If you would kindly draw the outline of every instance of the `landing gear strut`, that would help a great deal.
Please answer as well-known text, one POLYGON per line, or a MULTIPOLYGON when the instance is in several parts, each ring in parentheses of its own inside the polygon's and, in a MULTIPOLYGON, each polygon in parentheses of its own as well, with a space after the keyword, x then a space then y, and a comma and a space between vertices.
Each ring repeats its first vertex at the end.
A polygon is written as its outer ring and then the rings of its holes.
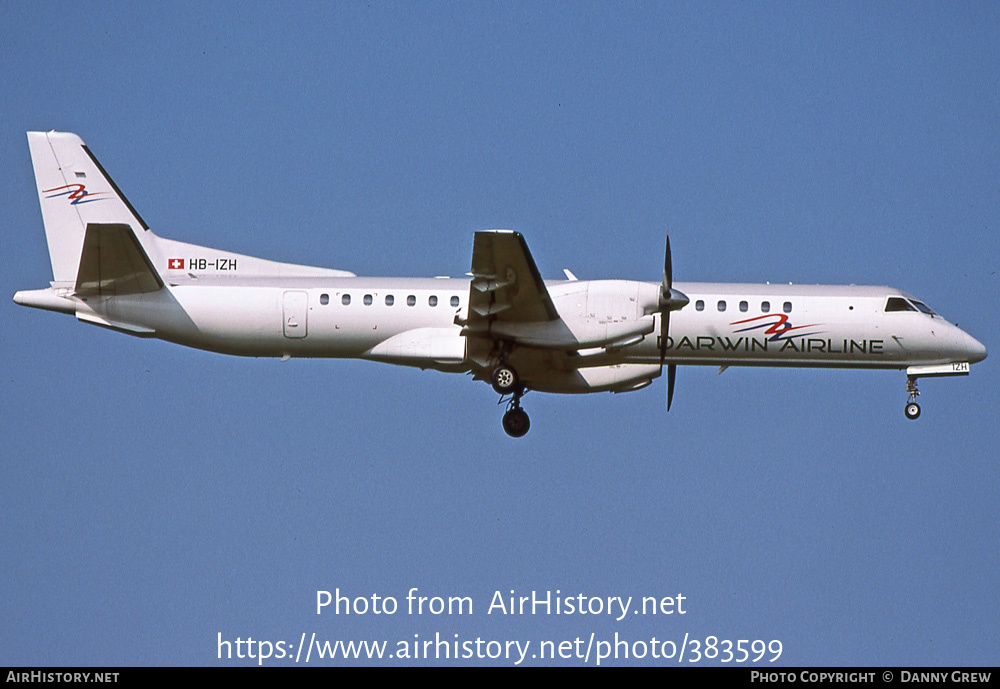
POLYGON ((913 420, 917 419, 920 415, 921 411, 920 406, 916 403, 916 399, 920 394, 917 388, 916 378, 912 376, 908 376, 906 384, 906 390, 909 395, 908 400, 904 410, 907 418, 913 420))

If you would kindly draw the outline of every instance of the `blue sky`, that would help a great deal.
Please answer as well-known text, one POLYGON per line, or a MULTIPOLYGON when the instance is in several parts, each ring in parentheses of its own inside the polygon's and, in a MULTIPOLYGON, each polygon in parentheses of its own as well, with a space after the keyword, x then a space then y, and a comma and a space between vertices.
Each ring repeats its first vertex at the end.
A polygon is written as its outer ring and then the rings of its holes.
POLYGON ((501 227, 522 231, 544 277, 660 279, 664 233, 671 232, 675 280, 890 284, 917 295, 989 347, 993 354, 965 379, 924 380, 920 421, 906 421, 903 373, 681 368, 671 414, 664 412, 664 382, 628 395, 527 396, 533 430, 518 442, 503 435, 494 392, 465 378, 359 362, 237 359, 131 338, 6 302, 0 368, 0 665, 215 665, 218 635, 298 643, 302 633, 332 640, 460 639, 519 640, 698 638, 781 640, 780 665, 995 665, 998 645, 998 431, 995 401, 998 285, 1000 18, 993 3, 472 3, 186 4, 5 2, 0 9, 0 141, 6 256, 3 292, 45 287, 51 276, 24 131, 55 128, 79 133, 152 228, 165 237, 273 259, 346 269, 362 275, 460 276, 469 270, 473 231, 501 227), (686 596, 685 616, 504 616, 486 613, 495 591, 600 596, 686 596), (412 586, 427 596, 469 596, 472 616, 315 615, 316 590, 405 598, 412 586))

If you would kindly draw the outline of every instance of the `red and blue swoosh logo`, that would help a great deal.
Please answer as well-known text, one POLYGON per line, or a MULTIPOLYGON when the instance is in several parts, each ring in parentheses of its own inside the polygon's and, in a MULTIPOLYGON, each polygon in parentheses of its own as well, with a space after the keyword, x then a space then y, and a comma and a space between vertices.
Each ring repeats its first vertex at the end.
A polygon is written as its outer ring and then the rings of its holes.
POLYGON ((46 194, 52 194, 44 198, 53 198, 61 196, 67 196, 70 201, 71 205, 75 205, 97 201, 104 200, 105 197, 99 198, 93 198, 109 192, 88 192, 83 184, 76 183, 54 188, 42 191, 46 194))
MULTIPOLYGON (((769 336, 767 340, 776 342, 788 339, 793 331, 811 328, 819 327, 823 324, 813 324, 793 326, 787 314, 768 314, 730 323, 730 325, 736 325, 760 322, 745 328, 733 331, 737 333, 765 329, 763 334, 769 336)), ((794 332, 795 337, 806 337, 819 334, 823 331, 813 331, 808 333, 794 332)))

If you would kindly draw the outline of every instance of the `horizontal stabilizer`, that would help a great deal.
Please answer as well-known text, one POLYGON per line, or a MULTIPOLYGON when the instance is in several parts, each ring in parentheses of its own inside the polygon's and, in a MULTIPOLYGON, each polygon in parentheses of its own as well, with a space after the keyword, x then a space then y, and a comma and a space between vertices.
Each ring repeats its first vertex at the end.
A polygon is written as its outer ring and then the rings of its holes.
POLYGON ((112 296, 155 292, 163 287, 163 283, 131 229, 128 225, 108 223, 89 223, 86 229, 75 291, 76 296, 112 296))

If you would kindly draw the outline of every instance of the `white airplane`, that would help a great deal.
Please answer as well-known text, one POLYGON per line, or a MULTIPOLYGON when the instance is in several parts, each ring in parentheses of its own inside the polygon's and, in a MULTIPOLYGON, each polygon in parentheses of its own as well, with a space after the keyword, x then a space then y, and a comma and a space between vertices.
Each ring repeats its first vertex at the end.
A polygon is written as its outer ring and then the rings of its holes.
POLYGON ((503 230, 475 232, 469 278, 362 278, 346 271, 279 263, 161 238, 152 232, 78 136, 67 132, 27 133, 54 277, 49 288, 15 293, 17 304, 74 315, 81 321, 142 337, 153 337, 196 348, 238 356, 356 358, 471 375, 490 384, 507 404, 502 427, 512 437, 524 436, 531 423, 520 402, 527 390, 557 393, 626 392, 641 389, 667 369, 667 410, 671 404, 677 365, 774 366, 907 370, 907 418, 919 417, 917 378, 965 374, 987 355, 985 346, 910 295, 892 287, 698 283, 673 283, 668 237, 662 281, 578 280, 568 270, 564 281, 543 281, 520 233, 503 230))

